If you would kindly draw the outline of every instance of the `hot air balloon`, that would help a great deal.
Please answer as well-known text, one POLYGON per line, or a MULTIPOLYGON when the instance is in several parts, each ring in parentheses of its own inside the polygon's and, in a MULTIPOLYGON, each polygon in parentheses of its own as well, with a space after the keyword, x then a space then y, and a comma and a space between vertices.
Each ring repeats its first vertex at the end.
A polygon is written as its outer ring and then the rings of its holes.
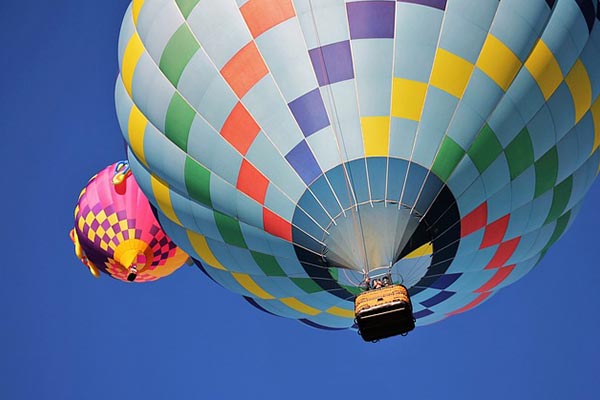
POLYGON ((124 281, 147 282, 157 280, 170 274, 186 263, 190 257, 175 245, 163 231, 155 218, 150 205, 131 174, 127 161, 108 166, 91 179, 81 193, 75 209, 75 227, 70 231, 70 236, 75 246, 75 254, 96 278, 102 272, 116 279, 124 281))
POLYGON ((114 91, 119 122, 128 145, 131 168, 142 189, 156 209, 160 224, 174 241, 193 257, 212 279, 264 311, 325 329, 354 328, 354 298, 365 290, 364 282, 385 276, 409 289, 416 326, 427 325, 476 307, 533 269, 570 225, 598 172, 600 157, 600 27, 597 0, 401 0, 393 1, 307 0, 134 0, 124 17, 119 40, 120 75, 114 91))

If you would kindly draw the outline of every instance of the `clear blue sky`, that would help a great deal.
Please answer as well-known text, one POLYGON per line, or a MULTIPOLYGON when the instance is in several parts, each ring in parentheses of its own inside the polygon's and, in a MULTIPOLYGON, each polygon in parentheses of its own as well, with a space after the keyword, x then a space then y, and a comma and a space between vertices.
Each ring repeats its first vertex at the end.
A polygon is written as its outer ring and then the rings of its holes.
POLYGON ((0 77, 2 192, 0 196, 3 227, 1 234, 4 249, 0 272, 0 399, 194 399, 198 398, 287 399, 361 398, 368 394, 382 398, 507 399, 593 399, 600 393, 600 274, 598 237, 600 184, 593 186, 577 221, 534 271, 475 310, 414 331, 407 337, 366 344, 353 332, 325 332, 260 312, 212 282, 191 266, 162 281, 145 285, 129 285, 107 278, 93 279, 75 257, 68 236, 78 192, 95 172, 124 156, 124 148, 114 112, 113 86, 118 71, 116 49, 120 21, 129 1, 28 1, 4 0, 0 4, 1 42, 0 77), (379 394, 369 387, 380 386, 379 394))

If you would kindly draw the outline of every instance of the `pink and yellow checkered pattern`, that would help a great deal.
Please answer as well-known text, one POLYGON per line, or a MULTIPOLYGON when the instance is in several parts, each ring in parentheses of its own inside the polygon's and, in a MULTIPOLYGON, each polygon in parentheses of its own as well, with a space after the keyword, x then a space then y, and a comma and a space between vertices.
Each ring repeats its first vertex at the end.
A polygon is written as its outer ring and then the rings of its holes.
POLYGON ((129 174, 121 184, 113 184, 115 165, 111 165, 92 178, 80 195, 75 211, 75 233, 85 256, 90 260, 97 269, 117 279, 127 281, 128 267, 135 262, 138 266, 137 282, 144 282, 156 280, 172 273, 186 262, 188 255, 176 246, 165 233, 158 223, 147 200, 133 177, 129 174))

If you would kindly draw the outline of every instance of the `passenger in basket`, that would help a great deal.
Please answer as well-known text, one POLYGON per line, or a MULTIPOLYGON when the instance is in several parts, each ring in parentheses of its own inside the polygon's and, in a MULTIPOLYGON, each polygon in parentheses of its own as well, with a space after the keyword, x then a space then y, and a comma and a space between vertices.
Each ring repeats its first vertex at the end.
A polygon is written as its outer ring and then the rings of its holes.
POLYGON ((362 283, 362 285, 364 285, 366 291, 370 290, 371 288, 371 283, 369 275, 368 277, 367 275, 362 283))

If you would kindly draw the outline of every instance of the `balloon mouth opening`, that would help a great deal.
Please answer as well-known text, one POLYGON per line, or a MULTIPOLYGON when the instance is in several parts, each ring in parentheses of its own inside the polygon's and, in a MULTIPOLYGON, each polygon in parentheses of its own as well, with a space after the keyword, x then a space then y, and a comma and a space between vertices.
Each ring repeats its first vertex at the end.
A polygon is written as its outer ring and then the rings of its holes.
POLYGON ((368 202, 355 205, 344 210, 332 219, 322 239, 323 246, 320 254, 329 266, 358 272, 364 275, 375 276, 386 272, 400 259, 400 255, 421 222, 421 215, 415 210, 396 201, 381 201, 377 202, 368 202))
POLYGON ((132 281, 152 263, 152 251, 144 241, 137 239, 128 239, 119 244, 114 251, 114 254, 112 258, 114 267, 118 268, 116 272, 120 275, 122 274, 128 280, 132 281))
POLYGON ((147 264, 147 258, 143 251, 136 250, 130 250, 125 252, 118 262, 123 268, 129 271, 133 268, 135 273, 139 272, 145 268, 147 264))

